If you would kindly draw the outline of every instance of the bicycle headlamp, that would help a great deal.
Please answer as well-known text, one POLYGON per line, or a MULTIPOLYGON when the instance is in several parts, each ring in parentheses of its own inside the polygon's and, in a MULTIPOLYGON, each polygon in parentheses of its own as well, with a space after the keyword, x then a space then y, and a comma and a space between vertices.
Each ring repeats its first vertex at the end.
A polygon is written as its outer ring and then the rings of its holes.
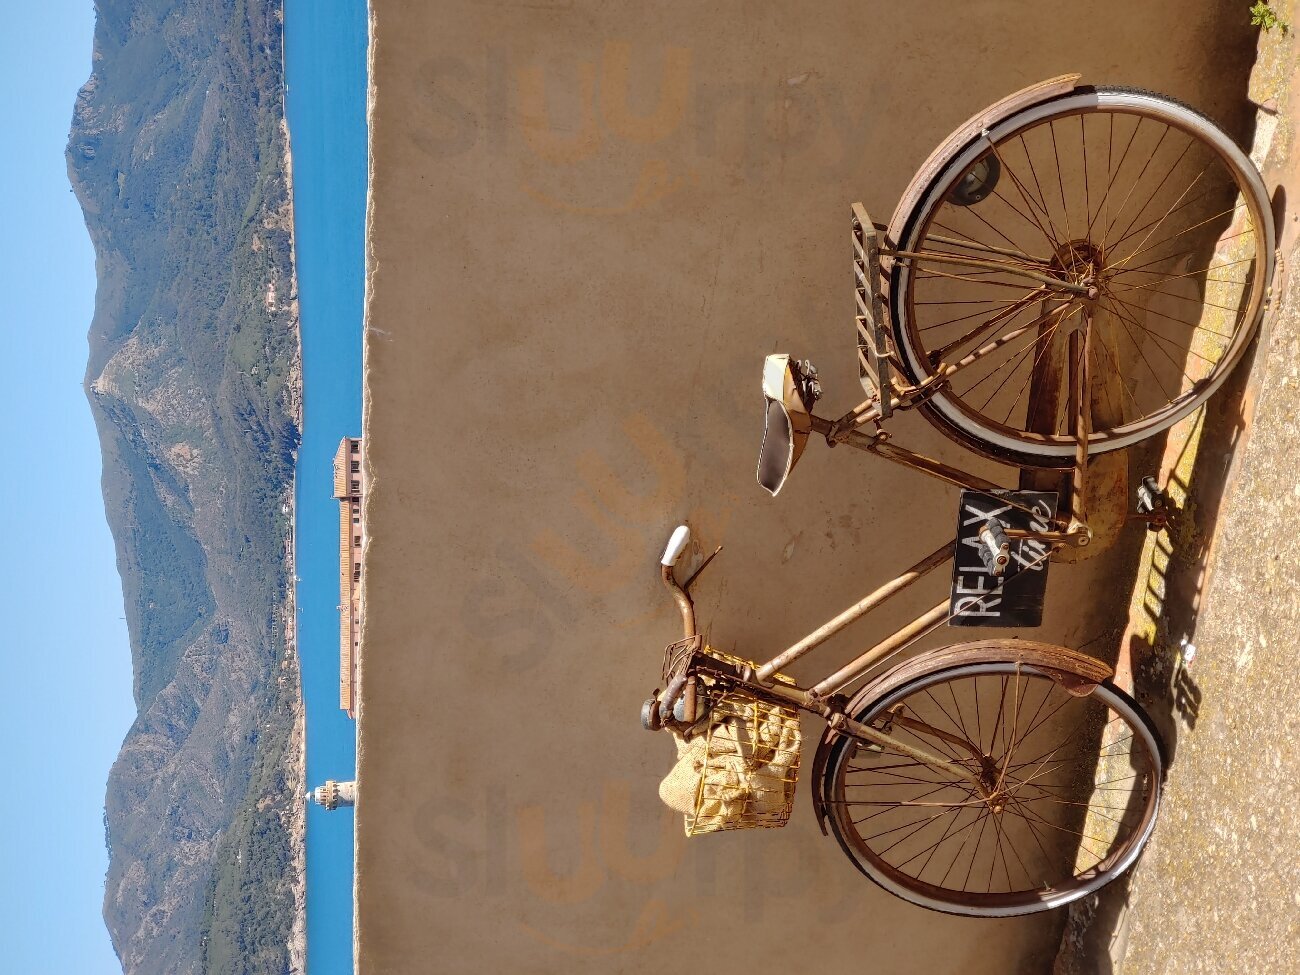
POLYGON ((1001 166, 996 154, 988 153, 975 162, 965 173, 948 195, 949 202, 959 206, 967 207, 980 202, 990 195, 998 184, 1001 173, 1001 166))

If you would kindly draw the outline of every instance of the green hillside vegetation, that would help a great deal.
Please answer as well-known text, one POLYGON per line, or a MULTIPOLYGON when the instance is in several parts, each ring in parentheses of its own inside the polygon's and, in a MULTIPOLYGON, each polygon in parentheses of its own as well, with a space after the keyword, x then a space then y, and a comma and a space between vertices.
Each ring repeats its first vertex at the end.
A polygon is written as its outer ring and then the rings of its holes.
POLYGON ((103 490, 121 571, 139 714, 111 774, 105 799, 110 860, 103 913, 126 973, 287 973, 301 966, 302 785, 299 676, 291 629, 292 484, 299 434, 300 360, 283 114, 281 8, 278 0, 98 0, 93 73, 78 97, 68 149, 69 172, 96 248, 99 281, 86 385, 104 449, 103 490))
MULTIPOLYGON (((285 922, 293 917, 296 903, 282 879, 297 868, 293 856, 294 842, 275 797, 294 792, 295 784, 286 780, 288 736, 282 732, 263 739, 257 753, 248 794, 223 837, 206 898, 207 906, 202 925, 203 971, 215 973, 244 972, 289 973, 285 922)), ((292 711, 286 683, 276 710, 292 711)))

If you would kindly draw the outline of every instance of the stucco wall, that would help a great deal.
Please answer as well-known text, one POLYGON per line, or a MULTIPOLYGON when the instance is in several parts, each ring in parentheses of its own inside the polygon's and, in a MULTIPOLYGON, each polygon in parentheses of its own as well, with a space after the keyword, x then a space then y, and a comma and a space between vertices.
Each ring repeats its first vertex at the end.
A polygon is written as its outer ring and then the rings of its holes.
MULTIPOLYGON (((656 682, 661 647, 679 634, 675 612, 657 583, 656 556, 673 525, 688 519, 697 533, 692 555, 726 545, 698 588, 700 618, 715 645, 757 657, 769 655, 951 536, 955 498, 944 486, 878 461, 812 446, 795 479, 776 501, 754 485, 763 354, 794 351, 820 365, 830 411, 860 399, 852 350, 847 205, 856 198, 885 220, 916 167, 956 123, 1006 93, 1061 72, 1166 90, 1231 123, 1241 119, 1249 55, 1243 3, 1038 3, 502 3, 375 0, 371 296, 366 348, 367 548, 358 817, 358 955, 362 974, 435 971, 612 972, 835 969, 983 973, 1043 970, 1056 944, 1056 917, 979 922, 921 912, 874 889, 817 829, 804 782, 788 829, 687 840, 654 791, 674 758, 669 740, 640 732, 635 710, 656 682)), ((1080 645, 1102 634, 1116 613, 1105 597, 1126 565, 1123 547, 1078 567, 1056 566, 1042 638, 1080 645)), ((814 654, 795 674, 828 670, 943 596, 943 572, 892 609, 814 654)), ((917 448, 961 458, 917 417, 902 417, 895 432, 917 448)))

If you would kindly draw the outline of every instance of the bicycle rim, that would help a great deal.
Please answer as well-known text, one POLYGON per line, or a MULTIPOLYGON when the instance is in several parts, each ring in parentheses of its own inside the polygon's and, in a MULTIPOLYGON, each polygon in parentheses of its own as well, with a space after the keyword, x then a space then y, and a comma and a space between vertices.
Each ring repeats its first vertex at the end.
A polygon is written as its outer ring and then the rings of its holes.
MULTIPOLYGON (((1094 453, 1124 448, 1167 428, 1206 401, 1240 361, 1261 318, 1273 266, 1273 217, 1262 182, 1250 161, 1225 134, 1198 113, 1162 96, 1131 90, 1098 89, 1078 92, 1020 111, 952 155, 920 199, 896 242, 902 251, 978 257, 1067 279, 1093 267, 1099 287, 1095 310, 1105 323, 1093 332, 1089 364, 1093 376, 1116 375, 1109 416, 1095 417, 1088 447, 1094 453), (991 192, 976 203, 955 204, 954 196, 991 158, 1000 170, 991 192)), ((1031 410, 1044 411, 1039 369, 1050 349, 1083 321, 1066 303, 1076 296, 1000 271, 917 261, 896 260, 891 276, 891 313, 904 371, 917 384, 934 375, 938 359, 949 363, 986 343, 1011 340, 957 376, 922 408, 932 422, 967 446, 997 458, 1033 465, 1069 466, 1075 444, 1063 394, 1056 395, 1047 428, 1031 419, 1031 410)))
MULTIPOLYGON (((864 707, 855 719, 877 725, 891 708, 978 744, 991 759, 1006 796, 1000 812, 975 797, 965 780, 887 750, 877 752, 845 737, 834 745, 822 784, 832 827, 843 851, 866 876, 889 892, 928 909, 969 916, 1008 916, 1054 909, 1090 894, 1131 867, 1149 837, 1157 815, 1162 768, 1158 742, 1145 716, 1127 696, 1104 683, 1083 698, 1073 695, 1046 670, 1010 661, 938 667, 864 707)), ((960 764, 977 764, 961 746, 926 733, 907 731, 896 718, 889 733, 960 764)))

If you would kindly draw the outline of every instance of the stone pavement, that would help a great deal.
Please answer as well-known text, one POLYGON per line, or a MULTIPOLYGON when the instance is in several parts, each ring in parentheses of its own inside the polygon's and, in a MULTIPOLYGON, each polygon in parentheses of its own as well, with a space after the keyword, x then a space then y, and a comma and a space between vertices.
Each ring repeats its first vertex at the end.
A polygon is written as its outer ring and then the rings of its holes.
MULTIPOLYGON (((1160 469, 1183 513, 1176 527, 1147 540, 1118 670, 1162 729, 1171 759, 1162 815, 1146 853, 1133 873, 1071 912, 1055 975, 1171 975, 1300 972, 1300 684, 1296 670, 1296 634, 1300 619, 1300 477, 1300 277, 1296 276, 1300 154, 1293 149, 1300 77, 1295 34, 1263 33, 1249 97, 1259 106, 1253 153, 1274 196, 1282 236, 1273 301, 1254 354, 1254 365, 1203 411, 1171 431, 1160 469)), ((1275 4, 1284 20, 1292 19, 1286 4, 1275 4)))

